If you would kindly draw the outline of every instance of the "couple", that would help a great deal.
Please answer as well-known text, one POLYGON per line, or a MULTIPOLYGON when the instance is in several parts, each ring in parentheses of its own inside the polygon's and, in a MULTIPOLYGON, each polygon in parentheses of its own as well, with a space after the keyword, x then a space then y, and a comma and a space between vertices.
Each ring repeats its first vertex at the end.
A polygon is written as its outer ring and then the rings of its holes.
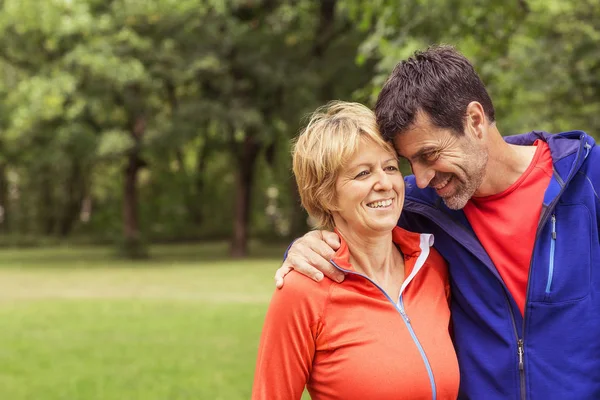
POLYGON ((503 139, 496 126, 492 101, 469 61, 452 48, 441 46, 418 52, 395 68, 379 95, 374 116, 359 105, 339 103, 314 118, 295 143, 294 168, 304 207, 326 227, 337 232, 314 231, 293 243, 276 277, 278 287, 285 286, 274 294, 263 329, 253 392, 253 399, 299 399, 305 383, 314 399, 456 398, 479 399, 600 399, 600 168, 600 153, 591 137, 580 131, 551 135, 539 131, 503 139), (399 155, 410 162, 414 175, 402 180, 390 142, 399 155), (452 324, 449 332, 448 296, 451 291, 452 324))

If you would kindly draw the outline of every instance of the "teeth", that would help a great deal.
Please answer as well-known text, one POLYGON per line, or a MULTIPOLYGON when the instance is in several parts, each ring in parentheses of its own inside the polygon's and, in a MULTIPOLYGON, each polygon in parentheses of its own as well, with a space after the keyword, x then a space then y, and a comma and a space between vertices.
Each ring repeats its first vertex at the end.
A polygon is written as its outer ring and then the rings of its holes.
POLYGON ((441 184, 434 187, 434 189, 439 190, 445 187, 449 182, 451 178, 450 176, 447 180, 446 180, 441 184))
POLYGON ((389 199, 388 200, 378 201, 370 203, 367 204, 368 207, 373 208, 387 207, 391 205, 393 200, 389 199))

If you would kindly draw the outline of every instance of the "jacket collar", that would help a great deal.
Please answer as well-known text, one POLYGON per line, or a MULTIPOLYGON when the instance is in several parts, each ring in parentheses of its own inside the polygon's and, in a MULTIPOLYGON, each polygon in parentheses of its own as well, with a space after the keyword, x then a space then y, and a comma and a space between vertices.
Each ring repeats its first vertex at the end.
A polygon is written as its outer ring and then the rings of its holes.
MULTIPOLYGON (((400 249, 403 254, 405 259, 419 256, 421 252, 420 241, 421 236, 419 233, 411 232, 397 226, 392 229, 392 240, 400 249)), ((333 230, 340 236, 340 247, 335 253, 331 260, 340 268, 346 270, 356 272, 350 262, 350 250, 345 240, 341 236, 337 228, 333 230)))

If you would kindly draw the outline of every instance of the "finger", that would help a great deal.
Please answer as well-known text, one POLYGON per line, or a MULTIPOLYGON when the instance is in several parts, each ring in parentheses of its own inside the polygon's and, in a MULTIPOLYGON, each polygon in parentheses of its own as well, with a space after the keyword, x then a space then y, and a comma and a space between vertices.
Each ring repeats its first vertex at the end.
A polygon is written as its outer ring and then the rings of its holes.
POLYGON ((307 232, 301 239, 305 239, 316 238, 320 239, 322 238, 321 231, 319 230, 314 230, 307 232))
POLYGON ((298 272, 316 281, 316 282, 320 282, 324 277, 323 273, 317 268, 315 268, 314 259, 307 259, 303 257, 302 258, 298 257, 299 258, 294 258, 290 260, 293 264, 293 268, 298 272))
POLYGON ((288 253, 288 259, 285 261, 291 263, 293 268, 302 273, 307 272, 313 273, 309 270, 302 267, 298 268, 301 264, 307 264, 319 270, 323 267, 330 269, 331 265, 328 261, 334 256, 335 252, 331 247, 320 238, 312 240, 310 243, 307 241, 300 243, 288 253))
POLYGON ((284 281, 285 276, 293 269, 289 264, 284 263, 284 265, 277 270, 274 278, 275 280, 276 287, 277 289, 281 289, 283 287, 284 281))
POLYGON ((334 232, 326 231, 322 230, 321 233, 322 240, 324 240, 328 245, 332 247, 332 249, 337 250, 340 246, 340 240, 339 236, 335 233, 334 232))
MULTIPOLYGON (((321 239, 319 241, 314 243, 310 243, 311 247, 310 248, 311 252, 313 255, 322 257, 325 261, 329 262, 335 254, 335 250, 331 247, 332 246, 321 239)), ((311 253, 306 253, 309 254, 311 253)))
POLYGON ((286 262, 290 262, 297 271, 305 275, 310 277, 316 281, 320 281, 324 275, 337 282, 342 282, 345 277, 343 273, 333 266, 330 261, 336 252, 320 238, 312 238, 309 243, 307 239, 303 243, 299 243, 294 250, 289 253, 286 262), (323 274, 317 274, 318 270, 323 274))
POLYGON ((339 283, 343 282, 345 278, 345 274, 336 268, 330 263, 327 264, 322 266, 321 272, 322 271, 324 275, 338 283, 339 283))
POLYGON ((331 235, 327 236, 331 243, 326 242, 320 230, 318 235, 313 235, 305 237, 302 242, 294 243, 295 247, 291 248, 290 250, 297 254, 305 254, 310 255, 312 252, 328 260, 332 257, 339 246, 339 238, 335 233, 324 231, 322 231, 331 235))
POLYGON ((343 281, 345 277, 343 272, 339 270, 331 264, 330 259, 326 259, 318 256, 314 257, 309 257, 307 264, 316 269, 329 278, 339 283, 343 281))

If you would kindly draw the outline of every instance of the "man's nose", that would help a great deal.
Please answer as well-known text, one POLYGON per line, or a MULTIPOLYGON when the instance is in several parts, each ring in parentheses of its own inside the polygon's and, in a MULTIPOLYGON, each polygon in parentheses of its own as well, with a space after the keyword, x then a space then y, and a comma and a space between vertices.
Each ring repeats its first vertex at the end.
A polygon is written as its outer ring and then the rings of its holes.
POLYGON ((412 167, 412 171, 415 176, 416 182, 418 187, 422 189, 426 188, 434 177, 436 172, 431 168, 426 167, 422 166, 417 163, 413 163, 412 167))

